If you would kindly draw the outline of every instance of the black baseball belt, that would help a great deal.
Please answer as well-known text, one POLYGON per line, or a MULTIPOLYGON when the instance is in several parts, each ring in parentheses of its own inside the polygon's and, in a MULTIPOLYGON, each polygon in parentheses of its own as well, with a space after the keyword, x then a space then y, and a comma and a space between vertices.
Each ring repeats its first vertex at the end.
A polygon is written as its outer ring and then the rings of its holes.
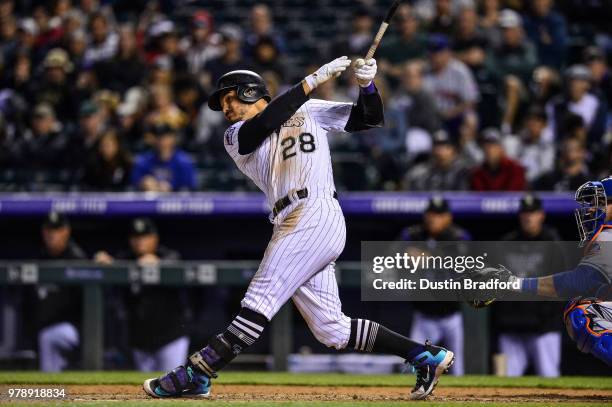
MULTIPOLYGON (((275 202, 272 212, 274 218, 284 209, 289 206, 292 202, 291 198, 290 198, 289 194, 275 202)), ((296 191, 295 194, 299 200, 306 198, 309 196, 308 188, 304 188, 296 191)), ((337 193, 335 190, 332 195, 334 199, 337 199, 337 193)))

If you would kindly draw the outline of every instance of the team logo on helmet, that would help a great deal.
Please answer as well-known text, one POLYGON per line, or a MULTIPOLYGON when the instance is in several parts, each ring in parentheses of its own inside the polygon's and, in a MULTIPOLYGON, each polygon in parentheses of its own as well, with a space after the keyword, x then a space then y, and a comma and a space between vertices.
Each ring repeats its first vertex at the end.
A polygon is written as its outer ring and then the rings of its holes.
POLYGON ((253 88, 246 88, 243 93, 245 97, 250 98, 255 96, 256 92, 257 91, 253 88))

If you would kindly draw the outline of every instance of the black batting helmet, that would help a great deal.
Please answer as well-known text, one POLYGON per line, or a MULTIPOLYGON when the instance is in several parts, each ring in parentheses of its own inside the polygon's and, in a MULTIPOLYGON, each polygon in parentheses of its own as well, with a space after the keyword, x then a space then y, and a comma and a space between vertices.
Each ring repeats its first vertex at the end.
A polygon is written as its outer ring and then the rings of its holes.
POLYGON ((263 98, 269 102, 271 98, 262 77, 256 73, 248 70, 235 70, 227 73, 220 77, 217 83, 217 88, 213 94, 208 98, 208 106, 215 111, 222 111, 220 97, 223 92, 228 90, 235 89, 238 97, 242 102, 249 103, 254 103, 260 99, 263 98))

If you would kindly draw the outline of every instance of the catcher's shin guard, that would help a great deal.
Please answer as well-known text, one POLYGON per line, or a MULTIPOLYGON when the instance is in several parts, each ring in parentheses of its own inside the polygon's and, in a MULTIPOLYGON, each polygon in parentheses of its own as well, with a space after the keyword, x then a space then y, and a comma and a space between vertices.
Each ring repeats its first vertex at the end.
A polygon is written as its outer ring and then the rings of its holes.
POLYGON ((564 321, 569 335, 576 343, 579 350, 585 353, 590 353, 610 366, 612 366, 612 302, 602 302, 595 299, 575 299, 568 304, 564 312, 564 321))

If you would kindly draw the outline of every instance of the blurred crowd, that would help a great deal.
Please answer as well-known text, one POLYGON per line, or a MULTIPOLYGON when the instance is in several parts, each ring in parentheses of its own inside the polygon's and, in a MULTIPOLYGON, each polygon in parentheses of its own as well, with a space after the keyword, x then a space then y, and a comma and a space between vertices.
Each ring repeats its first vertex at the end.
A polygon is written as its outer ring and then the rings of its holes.
MULTIPOLYGON (((276 0, 259 4, 250 0, 169 0, 124 2, 99 0, 0 0, 0 191, 72 190, 117 191, 245 190, 255 188, 238 174, 222 145, 222 134, 227 125, 221 113, 211 111, 204 102, 222 73, 241 68, 255 70, 265 78, 273 96, 329 60, 345 54, 352 58, 365 55, 389 1, 276 0)), ((606 25, 612 17, 612 3, 574 0, 404 0, 377 52, 379 75, 376 82, 386 105, 386 127, 361 134, 336 134, 331 138, 338 189, 345 190, 573 190, 586 180, 609 175, 612 164, 612 78, 609 63, 612 52, 612 38, 606 25)), ((356 100, 357 88, 349 74, 318 88, 315 97, 338 101, 356 100)))

